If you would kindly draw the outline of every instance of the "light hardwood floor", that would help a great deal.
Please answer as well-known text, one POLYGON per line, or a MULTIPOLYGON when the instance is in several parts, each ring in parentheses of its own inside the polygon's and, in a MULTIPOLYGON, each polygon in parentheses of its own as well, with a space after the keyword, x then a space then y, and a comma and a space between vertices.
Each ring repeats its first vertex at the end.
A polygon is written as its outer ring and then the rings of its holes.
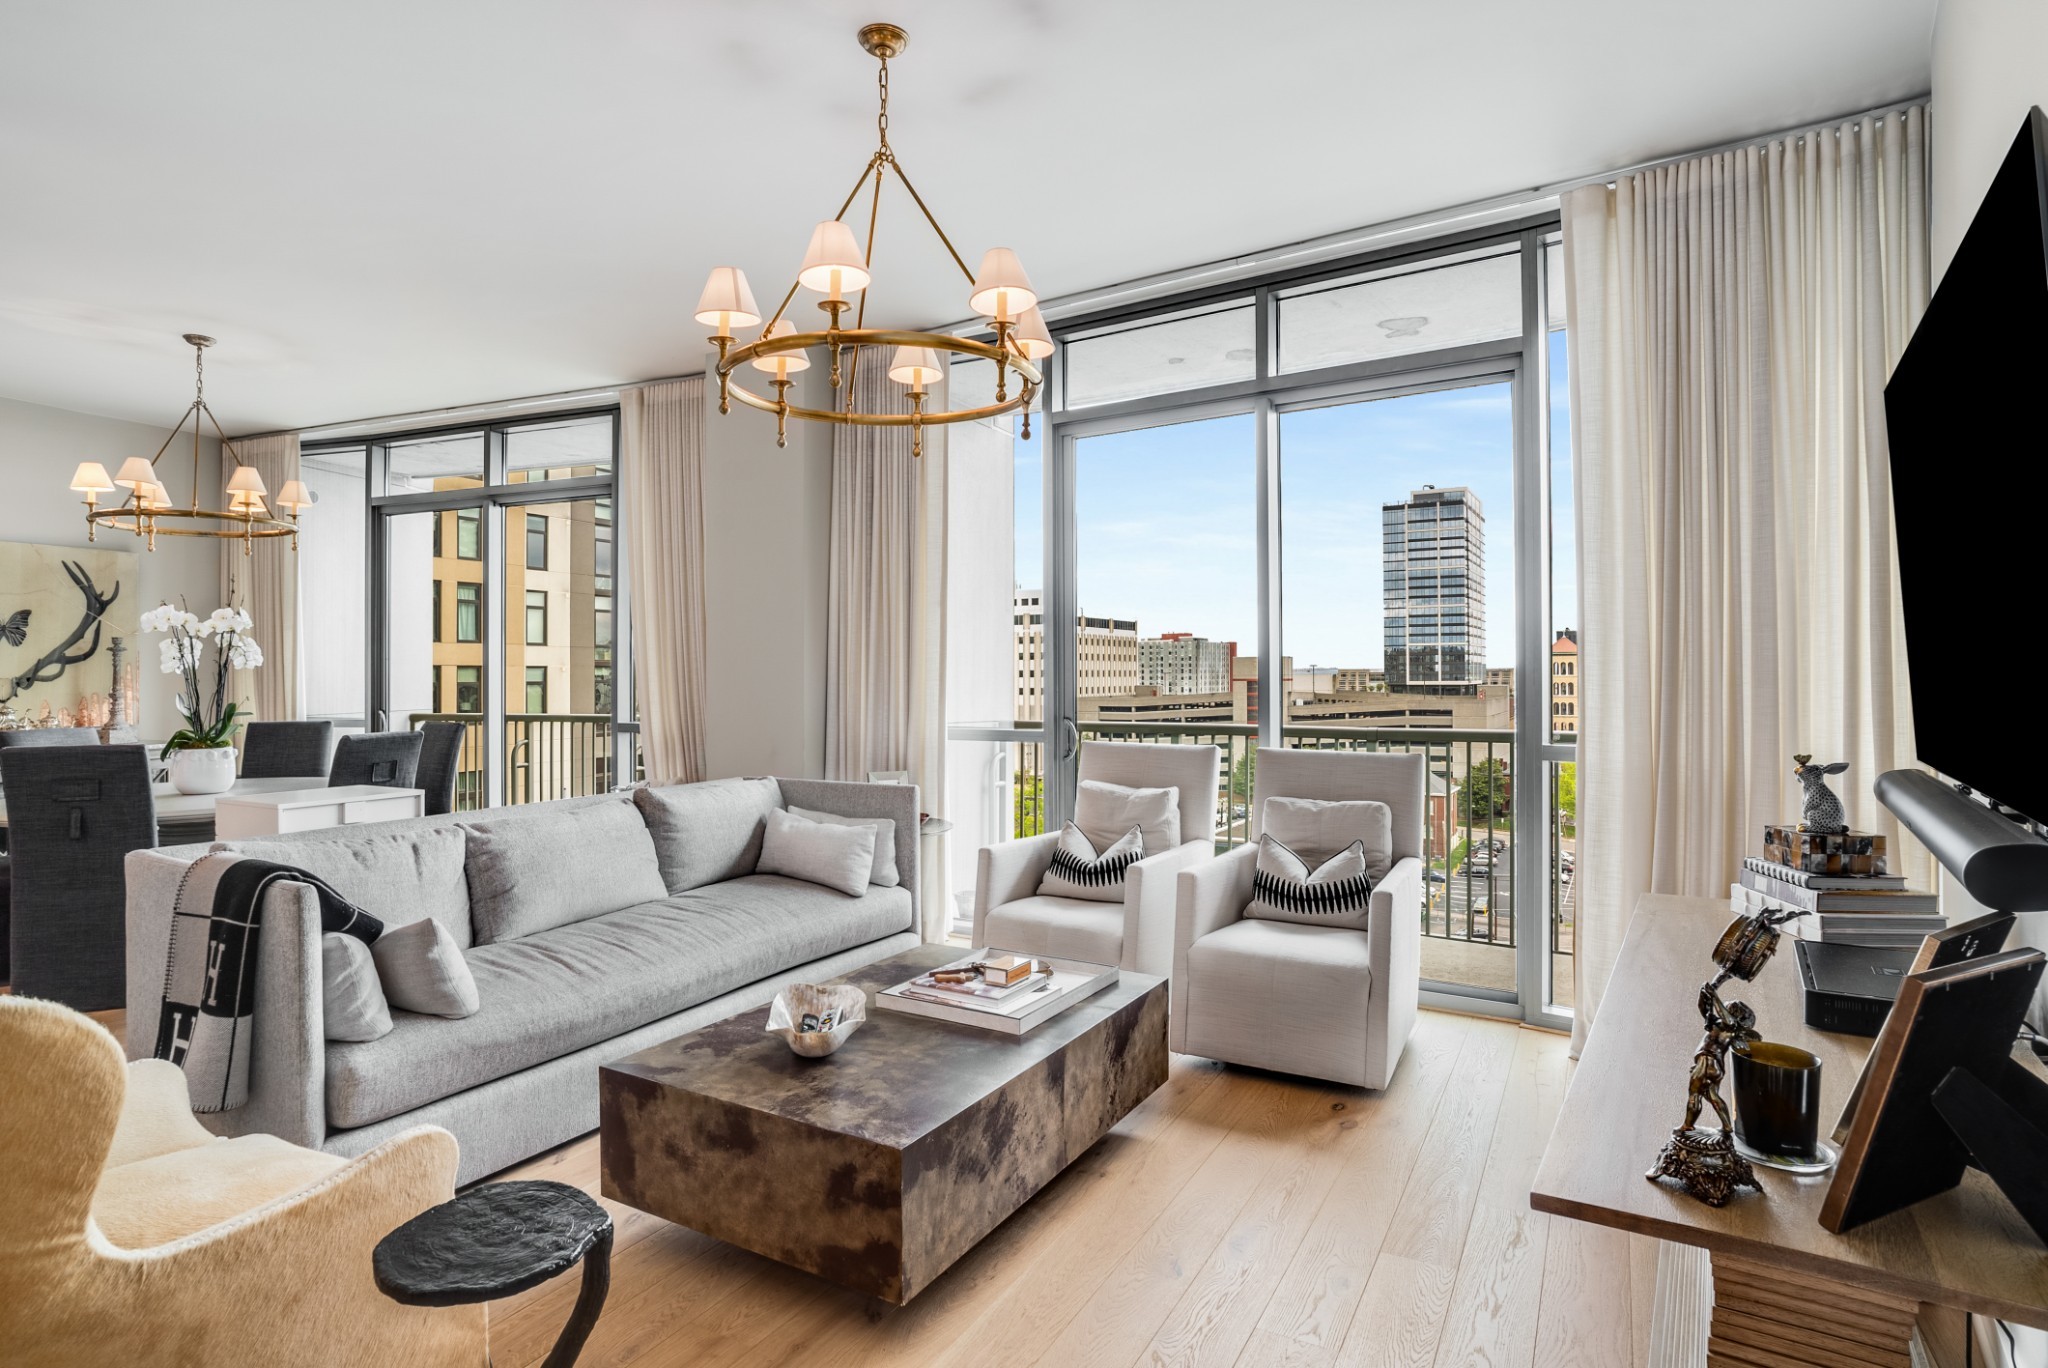
MULTIPOLYGON (((719 1365, 1049 1365, 1054 1368, 1130 1365, 1462 1365, 1609 1368, 1646 1361, 1655 1242, 1531 1213, 1526 1197, 1571 1068, 1564 1037, 1489 1020, 1425 1011, 1393 1087, 1377 1095, 1175 1057, 1166 1086, 906 1308, 891 1308, 653 1217, 608 1202, 618 1224, 611 1295, 582 1364, 710 1368, 719 1365)), ((492 1357, 498 1368, 538 1364, 570 1311, 579 1277, 575 1273, 491 1308, 492 1357)), ((548 1177, 598 1191, 595 1136, 565 1145, 499 1177, 548 1177)))

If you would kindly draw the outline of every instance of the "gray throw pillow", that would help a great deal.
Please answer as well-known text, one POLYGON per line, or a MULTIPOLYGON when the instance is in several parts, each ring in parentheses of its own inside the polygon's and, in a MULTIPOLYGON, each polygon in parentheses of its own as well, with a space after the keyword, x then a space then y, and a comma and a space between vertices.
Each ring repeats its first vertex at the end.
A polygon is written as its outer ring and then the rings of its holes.
POLYGON ((1130 866, 1146 856, 1147 848, 1142 828, 1134 826, 1099 851, 1086 832, 1073 821, 1064 823, 1050 863, 1037 892, 1044 895, 1120 903, 1125 897, 1124 878, 1130 866))
POLYGON ((731 779, 636 789, 631 797, 641 812, 653 840, 667 893, 676 894, 756 872, 767 814, 782 807, 780 786, 774 779, 731 779))
POLYGON ((363 1042, 380 1038, 392 1029, 392 1022, 370 946, 356 936, 329 932, 322 936, 322 997, 325 1039, 338 1041, 363 1042))
POLYGON ((613 801, 539 815, 526 815, 466 824, 468 881, 476 944, 488 944, 520 937, 668 896, 648 829, 635 805, 623 797, 613 801))
POLYGON ((1320 864, 1356 841, 1363 843, 1367 872, 1375 883, 1385 878, 1393 864, 1391 807, 1374 800, 1318 800, 1276 796, 1265 799, 1261 812, 1261 830, 1312 865, 1320 864))
POLYGON ((1079 782, 1073 820, 1096 850, 1103 850, 1119 841, 1134 826, 1142 828, 1144 854, 1153 855, 1176 848, 1181 842, 1179 790, 1171 788, 1134 788, 1093 780, 1079 782))
POLYGON ((810 821, 778 809, 768 814, 757 872, 795 878, 859 897, 865 892, 874 863, 875 829, 867 826, 839 826, 810 821))
POLYGON ((449 933, 438 922, 423 920, 386 931, 370 949, 387 1003, 411 1012, 453 1018, 467 1017, 479 1007, 479 992, 470 970, 449 933))
POLYGON ((786 811, 800 818, 829 825, 870 827, 875 831, 874 857, 869 882, 876 886, 893 887, 901 883, 896 854, 896 821, 890 818, 866 818, 846 817, 820 811, 808 810, 792 806, 786 811))
POLYGON ((1367 930, 1373 881, 1368 872, 1363 841, 1355 841, 1314 868, 1269 833, 1261 836, 1255 867, 1252 898, 1244 915, 1258 919, 1354 930, 1367 930))

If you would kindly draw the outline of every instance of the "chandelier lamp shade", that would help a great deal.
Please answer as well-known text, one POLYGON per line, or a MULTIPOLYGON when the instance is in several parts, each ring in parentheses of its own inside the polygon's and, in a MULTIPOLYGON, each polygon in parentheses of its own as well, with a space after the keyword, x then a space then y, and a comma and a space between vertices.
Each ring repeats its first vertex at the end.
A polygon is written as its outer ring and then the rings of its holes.
POLYGON ((154 551, 158 536, 193 536, 243 542, 244 554, 250 554, 255 540, 288 536, 296 552, 299 514, 314 503, 314 496, 295 474, 276 495, 283 517, 273 514, 267 502, 271 494, 255 466, 244 462, 220 426, 204 396, 203 356, 215 339, 197 334, 185 334, 182 339, 195 350, 195 396, 152 458, 128 457, 110 479, 103 462, 80 462, 68 487, 83 496, 90 542, 101 527, 132 533, 154 551), (224 457, 234 462, 225 486, 226 509, 210 509, 201 505, 200 470, 202 419, 213 428, 224 457), (188 506, 175 506, 159 474, 158 464, 182 431, 187 418, 192 422, 192 493, 188 506))
POLYGON ((924 427, 1023 413, 1023 435, 1029 436, 1030 407, 1044 381, 1039 364, 1055 347, 1037 307, 1038 296, 1015 250, 991 247, 972 272, 906 175, 889 140, 889 61, 905 50, 907 34, 894 24, 870 24, 859 31, 860 45, 879 62, 878 145, 834 217, 816 224, 794 281, 765 325, 743 271, 734 266, 714 267, 698 303, 695 319, 713 330, 709 339, 718 349, 719 411, 729 414, 731 400, 776 415, 779 445, 786 445, 788 419, 854 426, 909 427, 914 455, 922 455, 924 427), (901 185, 967 282, 969 307, 987 320, 994 341, 945 333, 868 327, 866 318, 881 194, 891 176, 901 185), (944 379, 946 354, 992 361, 996 371, 995 402, 970 409, 926 409, 934 385, 944 379), (792 375, 809 368, 808 351, 823 346, 830 356, 831 407, 815 408, 792 404, 788 397, 792 375), (868 365, 886 365, 888 378, 903 387, 902 407, 877 412, 856 405, 854 379, 869 352, 868 365), (828 319, 823 329, 802 330, 786 315, 800 290, 810 291, 828 319), (866 190, 869 194, 865 244, 845 219, 866 190), (772 377, 773 398, 741 385, 742 365, 772 377), (761 328, 753 341, 740 342, 739 329, 761 328), (851 309, 852 327, 842 326, 851 309))

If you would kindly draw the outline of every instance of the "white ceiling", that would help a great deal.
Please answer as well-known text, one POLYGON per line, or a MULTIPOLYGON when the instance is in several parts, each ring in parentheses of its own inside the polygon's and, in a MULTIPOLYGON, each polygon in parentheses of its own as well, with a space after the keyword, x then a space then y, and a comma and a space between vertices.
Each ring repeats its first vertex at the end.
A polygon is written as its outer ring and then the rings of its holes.
MULTIPOLYGON (((0 396, 167 424, 189 397, 188 329, 216 334, 208 391, 232 432, 299 426, 612 383, 699 369, 705 344, 689 314, 708 266, 743 265, 767 308, 793 274, 812 223, 834 211, 872 147, 874 70, 851 36, 870 17, 904 23, 912 43, 892 68, 892 143, 971 266, 985 245, 1012 245, 1049 296, 1513 191, 1885 103, 1926 89, 1934 0, 1731 0, 1709 6, 1626 0, 1266 0, 879 0, 856 7, 839 0, 364 0, 318 6, 263 0, 75 0, 0 7, 0 396)), ((933 324, 965 314, 965 286, 899 193, 887 203, 870 323, 933 324)))

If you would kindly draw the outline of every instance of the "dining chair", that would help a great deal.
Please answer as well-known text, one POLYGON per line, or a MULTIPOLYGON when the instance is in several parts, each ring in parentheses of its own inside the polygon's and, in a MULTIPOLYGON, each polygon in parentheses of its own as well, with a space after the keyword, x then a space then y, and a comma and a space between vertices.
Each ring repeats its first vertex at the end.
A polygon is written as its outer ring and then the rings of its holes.
POLYGON ((424 791, 423 813, 428 816, 453 812, 456 781, 462 745, 467 726, 460 722, 430 722, 422 724, 418 730, 422 738, 414 786, 424 791))
POLYGON ((319 781, 328 776, 332 749, 332 721, 259 721, 246 724, 242 738, 241 778, 280 778, 303 777, 319 781))
POLYGON ((157 842, 154 805, 145 748, 138 745, 115 746, 11 746, 0 750, 0 779, 6 787, 12 890, 8 931, 10 980, 14 993, 58 1001, 83 1012, 125 1006, 125 856, 133 850, 153 848, 157 842))
POLYGON ((338 740, 328 778, 329 786, 368 785, 407 788, 415 787, 424 734, 418 731, 346 734, 338 740))
POLYGON ((101 739, 98 729, 89 727, 52 727, 0 731, 0 748, 37 748, 79 745, 99 745, 101 739))

